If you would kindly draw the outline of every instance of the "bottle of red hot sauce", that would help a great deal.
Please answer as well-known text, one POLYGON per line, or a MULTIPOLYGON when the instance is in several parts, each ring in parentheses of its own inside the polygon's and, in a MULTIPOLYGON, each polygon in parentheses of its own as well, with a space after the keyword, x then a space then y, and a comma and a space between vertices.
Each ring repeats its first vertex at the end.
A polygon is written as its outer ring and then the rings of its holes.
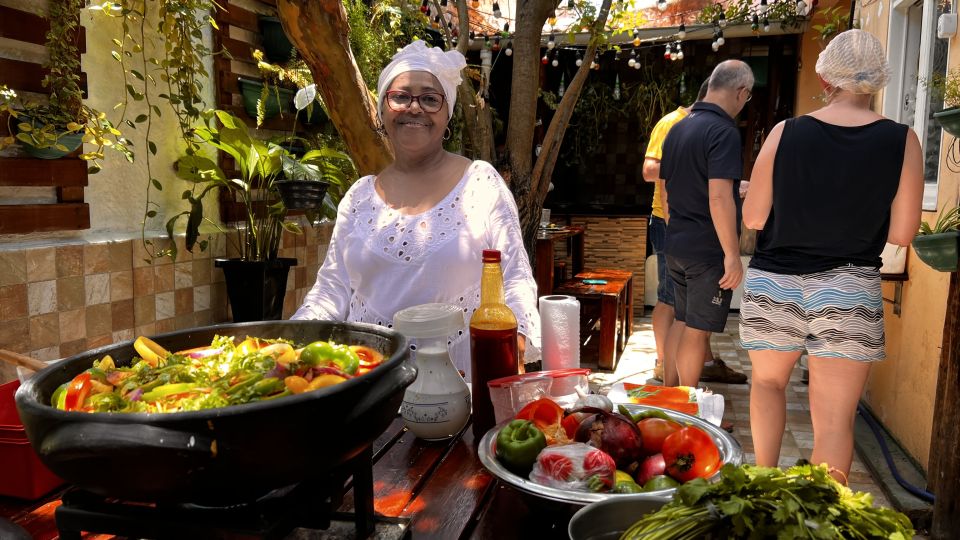
POLYGON ((483 266, 481 280, 480 305, 471 318, 470 325, 473 419, 473 434, 477 444, 487 431, 495 425, 495 418, 487 381, 520 373, 517 318, 505 302, 502 270, 500 265, 501 255, 498 250, 483 250, 483 266))

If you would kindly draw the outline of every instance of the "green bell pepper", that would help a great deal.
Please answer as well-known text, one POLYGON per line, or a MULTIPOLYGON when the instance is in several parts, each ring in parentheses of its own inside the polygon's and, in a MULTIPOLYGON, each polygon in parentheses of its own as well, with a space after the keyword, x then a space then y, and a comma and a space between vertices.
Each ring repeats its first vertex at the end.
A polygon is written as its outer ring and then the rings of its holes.
POLYGON ((529 473, 539 454, 547 445, 545 435, 529 420, 513 420, 499 431, 496 441, 496 456, 508 469, 524 476, 529 473))
POLYGON ((303 348, 299 357, 300 362, 311 367, 326 365, 333 365, 345 373, 352 375, 356 374, 360 363, 358 355, 347 346, 340 344, 336 345, 325 341, 316 341, 303 348))
POLYGON ((199 386, 197 383, 174 383, 158 386, 142 395, 142 400, 149 402, 155 401, 171 395, 187 392, 199 386))

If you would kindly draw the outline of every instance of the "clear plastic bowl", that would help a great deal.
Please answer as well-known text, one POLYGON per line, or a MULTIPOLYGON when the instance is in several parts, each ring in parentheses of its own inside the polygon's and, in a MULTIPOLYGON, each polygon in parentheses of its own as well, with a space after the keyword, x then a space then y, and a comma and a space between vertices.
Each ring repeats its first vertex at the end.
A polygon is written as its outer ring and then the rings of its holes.
POLYGON ((571 407, 581 396, 589 393, 588 376, 592 370, 585 368, 569 368, 571 369, 550 370, 526 373, 492 380, 487 383, 494 408, 496 422, 500 423, 516 415, 525 405, 542 397, 549 397, 565 408, 571 407))

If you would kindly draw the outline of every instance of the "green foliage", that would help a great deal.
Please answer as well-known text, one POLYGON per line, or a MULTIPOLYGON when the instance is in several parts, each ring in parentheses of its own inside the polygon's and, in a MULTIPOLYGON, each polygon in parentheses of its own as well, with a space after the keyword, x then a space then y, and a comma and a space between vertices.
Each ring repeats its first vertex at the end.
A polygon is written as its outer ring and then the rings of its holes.
POLYGON ((725 464, 722 469, 720 482, 710 483, 704 479, 695 479, 678 488, 673 500, 658 511, 647 515, 632 526, 621 538, 628 540, 638 539, 653 540, 663 539, 686 540, 706 538, 811 538, 822 539, 848 538, 853 539, 884 538, 892 540, 906 540, 913 537, 914 532, 908 517, 892 509, 873 506, 872 494, 864 492, 855 493, 832 478, 825 466, 799 465, 787 469, 725 464))
MULTIPOLYGON (((214 0, 99 0, 90 6, 105 16, 119 19, 121 32, 112 39, 115 48, 111 53, 123 75, 122 99, 114 108, 120 111, 120 122, 132 129, 144 128, 147 150, 144 154, 147 174, 146 199, 141 235, 143 245, 151 259, 167 256, 176 258, 176 246, 160 250, 145 236, 148 219, 156 216, 160 207, 151 198, 153 190, 162 191, 165 185, 153 175, 152 156, 156 155, 158 144, 171 144, 166 140, 154 140, 153 121, 162 116, 164 109, 175 116, 187 155, 195 155, 199 147, 189 134, 200 119, 203 108, 203 82, 210 78, 203 61, 213 53, 203 42, 203 30, 208 23, 216 28, 211 12, 219 7, 214 0), (136 101, 145 105, 146 111, 133 118, 128 107, 136 101), (166 104, 162 110, 159 104, 166 104)), ((167 233, 172 236, 178 220, 188 215, 186 248, 191 251, 198 239, 199 218, 202 214, 202 200, 211 190, 195 188, 183 194, 191 209, 170 218, 166 224, 167 233)), ((201 250, 207 243, 200 242, 201 250)))
POLYGON ((935 73, 930 79, 920 80, 933 94, 935 98, 942 99, 945 108, 960 107, 960 68, 954 68, 947 74, 935 73))
MULTIPOLYGON (((728 24, 737 24, 750 23, 756 9, 753 0, 739 0, 727 3, 725 9, 721 2, 705 6, 698 15, 695 22, 702 24, 711 24, 719 20, 719 16, 722 11, 728 24)), ((785 29, 798 29, 806 17, 797 13, 796 2, 776 2, 770 1, 765 15, 768 21, 780 21, 781 27, 785 29)))
POLYGON ((960 229, 960 206, 955 206, 948 209, 945 205, 941 210, 935 223, 932 227, 927 221, 922 221, 918 235, 924 235, 937 234, 960 229))
MULTIPOLYGON (((197 154, 186 154, 177 161, 178 176, 192 182, 200 188, 201 197, 216 187, 229 191, 232 198, 244 204, 245 216, 243 225, 236 225, 237 247, 242 258, 254 261, 270 260, 276 258, 282 231, 286 229, 296 233, 301 232, 299 226, 284 220, 286 210, 277 198, 275 181, 283 171, 283 149, 251 137, 243 121, 226 111, 214 110, 201 113, 204 124, 192 130, 198 144, 204 143, 227 154, 234 160, 238 177, 232 179, 213 160, 197 154)), ((188 223, 198 225, 202 217, 202 206, 193 204, 191 199, 191 211, 180 214, 189 216, 188 223), (193 216, 194 211, 200 213, 199 219, 193 216)), ((174 231, 168 225, 168 235, 174 231)))
MULTIPOLYGON (((849 8, 842 5, 836 5, 824 9, 821 13, 825 21, 823 24, 812 25, 812 29, 819 34, 814 38, 825 44, 831 40, 835 35, 847 29, 849 21, 849 8)), ((854 28, 859 28, 855 22, 854 28)))
POLYGON ((5 85, 0 85, 0 113, 9 112, 8 125, 10 136, 0 139, 0 150, 17 141, 40 149, 55 148, 63 152, 69 151, 62 141, 65 136, 83 132, 83 142, 95 145, 94 151, 81 154, 81 158, 91 162, 90 173, 97 173, 101 168, 99 160, 104 158, 104 147, 112 147, 123 154, 129 162, 134 156, 127 146, 128 142, 103 113, 85 105, 80 87, 80 53, 76 43, 80 25, 80 11, 84 6, 84 0, 51 0, 48 5, 47 18, 50 22, 50 29, 44 38, 48 57, 42 66, 48 71, 41 84, 50 91, 47 103, 23 99, 5 85))

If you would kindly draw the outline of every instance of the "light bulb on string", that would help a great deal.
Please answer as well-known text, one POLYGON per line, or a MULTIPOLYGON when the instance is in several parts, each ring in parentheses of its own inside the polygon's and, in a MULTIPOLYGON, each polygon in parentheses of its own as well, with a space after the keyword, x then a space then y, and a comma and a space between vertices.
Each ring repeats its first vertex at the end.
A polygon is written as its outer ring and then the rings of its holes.
POLYGON ((658 0, 657 3, 657 7, 661 12, 666 10, 668 6, 666 0, 658 0))
POLYGON ((479 8, 480 6, 480 1, 478 0, 471 0, 471 7, 475 9, 479 8))
POLYGON ((633 32, 633 37, 632 44, 636 47, 640 46, 641 41, 639 37, 639 29, 635 28, 633 32))
POLYGON ((562 71, 561 76, 560 84, 558 90, 557 95, 562 98, 564 94, 566 89, 565 86, 565 75, 562 71))
POLYGON ((753 14, 752 19, 751 29, 754 33, 758 32, 759 28, 759 19, 757 13, 753 14))
POLYGON ((641 68, 641 63, 642 62, 638 61, 634 64, 633 68, 636 70, 642 69, 641 68))
POLYGON ((557 15, 555 10, 552 10, 549 15, 547 20, 548 24, 552 27, 556 26, 557 20, 557 15))
POLYGON ((669 54, 669 59, 672 61, 676 61, 678 58, 678 52, 679 44, 677 44, 677 46, 671 49, 670 56, 669 54))
POLYGON ((619 61, 621 58, 621 53, 620 49, 616 49, 614 53, 614 59, 615 61, 619 61))
POLYGON ((423 13, 427 13, 428 9, 428 0, 423 0, 419 8, 420 12, 423 13))
POLYGON ((718 35, 716 42, 718 46, 723 46, 725 43, 725 41, 722 30, 718 35))
POLYGON ((682 60, 684 59, 684 55, 683 51, 681 47, 681 43, 678 41, 676 44, 676 59, 678 60, 682 60))
POLYGON ((711 44, 711 47, 714 52, 717 52, 719 48, 717 41, 713 41, 711 44))
POLYGON ((440 27, 440 16, 438 15, 436 16, 435 16, 431 25, 434 29, 439 29, 440 27))
POLYGON ((468 35, 468 45, 472 46, 474 44, 475 40, 475 31, 471 30, 468 35))
POLYGON ((763 31, 765 32, 769 32, 770 30, 770 25, 768 19, 764 16, 763 23, 763 31))
POLYGON ((684 39, 686 36, 686 31, 685 24, 681 22, 680 26, 679 27, 678 35, 680 39, 684 39))
POLYGON ((615 82, 613 90, 613 99, 615 100, 619 100, 621 96, 619 76, 619 74, 617 74, 615 78, 615 82))
POLYGON ((502 16, 502 13, 498 2, 494 2, 493 5, 493 13, 494 17, 499 18, 502 16))
POLYGON ((551 63, 551 64, 553 67, 557 67, 559 66, 559 62, 557 58, 555 56, 554 58, 551 63))
POLYGON ((635 50, 631 50, 630 57, 628 61, 628 66, 632 68, 633 67, 635 66, 636 62, 636 52, 635 50))
POLYGON ((671 54, 672 52, 672 48, 671 44, 668 43, 665 48, 664 57, 666 59, 670 59, 671 54))
POLYGON ((484 46, 486 49, 490 49, 491 47, 491 43, 489 37, 490 36, 485 35, 483 36, 484 42, 484 46))
POLYGON ((579 67, 583 64, 583 59, 580 53, 578 52, 576 57, 575 64, 578 68, 579 67))
POLYGON ((506 49, 504 51, 504 55, 505 53, 508 57, 513 55, 512 40, 507 43, 506 49))
MULTIPOLYGON (((509 34, 510 26, 509 22, 505 22, 504 24, 503 31, 504 34, 509 34)), ((504 37, 508 37, 510 36, 506 36, 504 37)))
POLYGON ((592 60, 590 68, 594 70, 599 70, 600 65, 599 64, 598 62, 592 60))
POLYGON ((497 52, 501 49, 501 45, 500 41, 501 39, 499 35, 495 36, 494 37, 491 49, 493 52, 497 52))
POLYGON ((727 26, 727 20, 722 5, 718 4, 720 8, 720 12, 718 18, 718 23, 721 28, 723 28, 727 26))
POLYGON ((541 59, 541 64, 543 65, 547 65, 549 62, 550 61, 547 55, 545 54, 541 59))
POLYGON ((555 39, 555 35, 551 32, 549 36, 548 41, 546 45, 547 49, 550 50, 554 49, 556 44, 555 39))

